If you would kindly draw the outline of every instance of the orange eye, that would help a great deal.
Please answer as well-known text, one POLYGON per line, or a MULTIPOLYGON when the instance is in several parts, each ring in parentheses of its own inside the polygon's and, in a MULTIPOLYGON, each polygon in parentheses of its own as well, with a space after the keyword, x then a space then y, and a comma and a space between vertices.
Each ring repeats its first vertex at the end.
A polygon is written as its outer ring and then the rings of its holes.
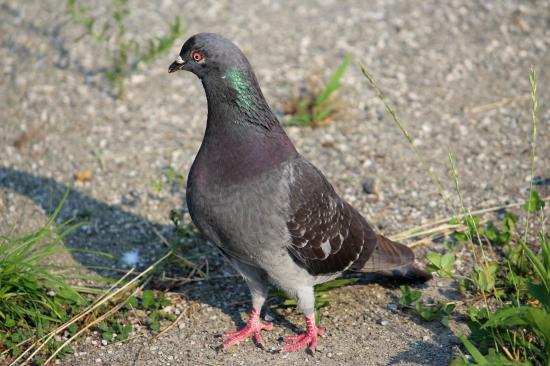
POLYGON ((195 62, 199 62, 203 60, 204 58, 203 54, 198 51, 193 51, 192 53, 192 57, 195 62))

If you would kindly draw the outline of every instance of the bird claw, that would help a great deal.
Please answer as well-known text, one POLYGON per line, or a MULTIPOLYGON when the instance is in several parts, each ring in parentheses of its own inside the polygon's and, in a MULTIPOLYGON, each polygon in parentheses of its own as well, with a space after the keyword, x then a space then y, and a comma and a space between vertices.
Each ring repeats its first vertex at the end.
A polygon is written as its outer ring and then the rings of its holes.
POLYGON ((325 332, 325 328, 320 327, 316 327, 312 319, 307 317, 306 316, 307 331, 303 333, 297 335, 287 336, 282 339, 287 343, 292 343, 281 350, 282 353, 293 351, 309 346, 309 350, 313 353, 316 351, 317 345, 317 339, 318 335, 323 335, 325 332))
POLYGON ((261 330, 271 330, 273 327, 273 323, 261 322, 259 318, 259 313, 253 308, 248 321, 245 327, 237 331, 224 334, 222 337, 228 340, 222 345, 222 350, 225 350, 237 343, 250 337, 253 337, 254 341, 259 347, 264 348, 264 344, 261 335, 261 330))

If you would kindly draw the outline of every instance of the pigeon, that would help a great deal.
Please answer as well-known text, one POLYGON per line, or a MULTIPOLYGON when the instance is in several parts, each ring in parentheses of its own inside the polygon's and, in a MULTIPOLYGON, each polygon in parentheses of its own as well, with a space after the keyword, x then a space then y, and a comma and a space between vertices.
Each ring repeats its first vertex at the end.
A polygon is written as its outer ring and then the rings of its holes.
POLYGON ((314 286, 334 279, 349 271, 364 272, 377 272, 411 281, 422 282, 429 280, 431 275, 415 266, 413 252, 409 247, 394 242, 375 232, 360 213, 338 195, 320 170, 298 153, 265 99, 249 61, 240 49, 229 39, 215 33, 199 33, 189 38, 183 45, 178 57, 169 67, 169 74, 183 69, 194 73, 202 82, 206 96, 208 109, 206 127, 201 145, 188 175, 186 197, 189 213, 198 230, 218 248, 243 278, 251 293, 252 307, 247 323, 241 330, 222 335, 227 341, 220 347, 224 350, 245 339, 252 338, 258 346, 264 347, 260 331, 272 329, 273 325, 260 319, 260 313, 268 294, 269 285, 274 285, 295 300, 306 321, 305 333, 282 338, 288 344, 279 351, 286 352, 306 348, 315 353, 319 336, 326 331, 315 322, 314 286))

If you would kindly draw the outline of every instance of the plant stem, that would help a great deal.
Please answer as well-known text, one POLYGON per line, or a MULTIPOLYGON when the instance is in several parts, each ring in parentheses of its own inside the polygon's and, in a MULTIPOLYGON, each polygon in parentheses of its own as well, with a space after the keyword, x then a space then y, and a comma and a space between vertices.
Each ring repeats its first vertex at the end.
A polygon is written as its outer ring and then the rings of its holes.
POLYGON ((395 123, 405 136, 415 155, 422 165, 423 169, 428 173, 433 183, 437 188, 441 196, 449 209, 453 212, 455 217, 457 216, 456 212, 447 195, 444 190, 440 181, 435 174, 432 167, 419 151, 414 143, 413 139, 401 122, 394 109, 385 99, 380 89, 374 79, 367 70, 363 64, 359 64, 363 74, 367 79, 377 96, 382 102, 395 123))
MULTIPOLYGON (((531 96, 532 106, 531 110, 532 128, 531 155, 531 162, 530 183, 528 196, 528 200, 530 200, 533 189, 533 180, 535 172, 536 166, 536 154, 537 132, 537 110, 538 106, 537 95, 537 88, 536 73, 535 69, 531 67, 529 75, 530 84, 531 88, 531 96)), ((521 268, 524 247, 527 242, 529 226, 530 215, 530 211, 528 208, 527 212, 524 233, 524 237, 521 246, 520 266, 521 268)))

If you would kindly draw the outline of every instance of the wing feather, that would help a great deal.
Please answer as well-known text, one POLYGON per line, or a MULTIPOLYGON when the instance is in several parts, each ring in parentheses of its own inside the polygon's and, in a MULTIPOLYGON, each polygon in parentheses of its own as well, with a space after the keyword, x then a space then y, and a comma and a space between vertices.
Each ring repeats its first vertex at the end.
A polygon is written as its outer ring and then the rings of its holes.
POLYGON ((291 240, 288 250, 295 261, 313 275, 332 274, 355 268, 360 268, 367 260, 377 245, 376 235, 362 216, 350 205, 340 198, 320 171, 304 159, 296 159, 293 180, 290 185, 290 217, 286 224, 290 234, 291 240))

